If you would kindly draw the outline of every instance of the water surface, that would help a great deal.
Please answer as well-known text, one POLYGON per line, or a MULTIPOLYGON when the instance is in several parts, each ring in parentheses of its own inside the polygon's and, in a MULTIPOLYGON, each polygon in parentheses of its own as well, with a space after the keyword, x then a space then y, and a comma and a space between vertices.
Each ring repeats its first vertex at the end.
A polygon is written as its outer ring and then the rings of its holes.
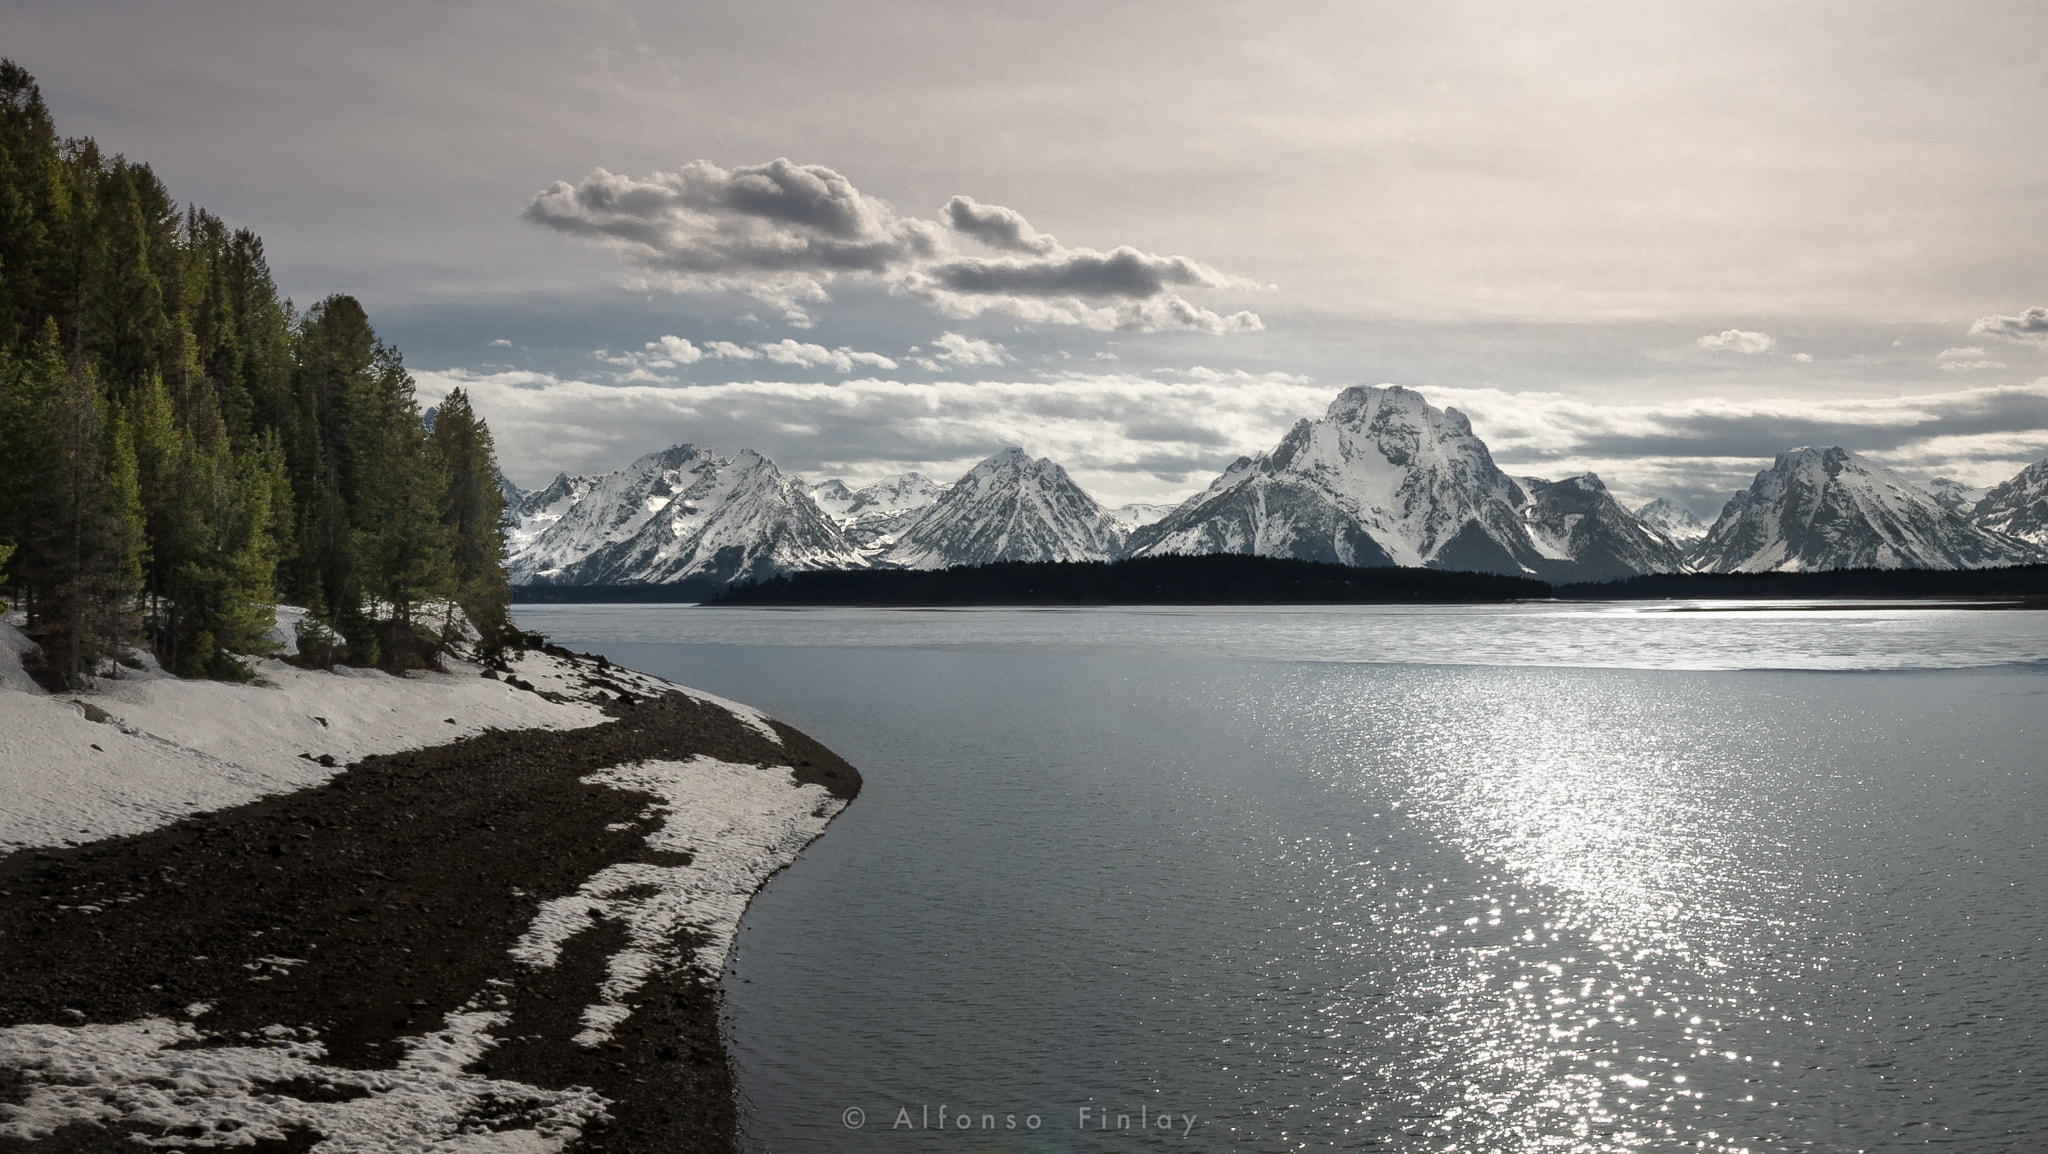
POLYGON ((831 744, 867 774, 863 797, 749 909, 725 990, 750 1142, 757 1149, 1654 1150, 2039 1149, 2048 1138, 2042 902, 2047 614, 1976 611, 1590 608, 983 611, 752 611, 613 606, 521 608, 520 621, 572 645, 761 706, 831 744))

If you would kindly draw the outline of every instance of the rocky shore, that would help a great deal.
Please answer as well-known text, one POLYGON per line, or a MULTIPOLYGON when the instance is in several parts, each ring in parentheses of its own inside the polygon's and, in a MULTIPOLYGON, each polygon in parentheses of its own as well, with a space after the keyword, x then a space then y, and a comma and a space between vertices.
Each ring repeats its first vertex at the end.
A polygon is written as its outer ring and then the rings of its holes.
MULTIPOLYGON (((323 780, 118 835, 45 845, 19 831, 54 827, 47 798, 25 795, 16 740, 0 804, 0 886, 0 1150, 133 1151, 137 1143, 275 1151, 503 1150, 726 1151, 736 1146, 736 1092, 719 1025, 716 979, 747 899, 859 792, 858 771, 803 734, 746 709, 560 650, 530 654, 500 678, 462 667, 440 679, 488 711, 511 699, 582 712, 554 728, 486 728, 451 741, 324 765, 311 747, 290 756, 323 780)), ((118 693, 104 707, 45 698, 35 709, 76 708, 81 732, 163 743, 122 715, 118 693)), ((98 740, 36 769, 62 776, 115 747, 98 740)), ((333 678, 337 702, 354 676, 276 671, 279 677, 333 678)), ((265 688, 241 689, 246 709, 265 708, 265 688)), ((442 690, 388 677, 409 698, 442 690)), ((302 729, 314 737, 335 727, 331 717, 302 729)))

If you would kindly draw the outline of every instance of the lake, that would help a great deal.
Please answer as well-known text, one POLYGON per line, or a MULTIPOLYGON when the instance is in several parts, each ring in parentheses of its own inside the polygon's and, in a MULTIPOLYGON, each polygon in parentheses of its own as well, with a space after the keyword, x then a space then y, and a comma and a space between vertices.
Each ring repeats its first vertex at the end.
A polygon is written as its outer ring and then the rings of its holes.
POLYGON ((518 620, 564 644, 761 707, 831 745, 866 774, 863 796, 749 908, 726 979, 724 1000, 753 1150, 1882 1150, 1943 1144, 1966 1150, 2037 1150, 2048 1144, 2048 927, 2040 885, 2048 875, 2048 613, 1658 603, 1574 606, 1012 610, 749 610, 662 606, 520 606, 518 620))

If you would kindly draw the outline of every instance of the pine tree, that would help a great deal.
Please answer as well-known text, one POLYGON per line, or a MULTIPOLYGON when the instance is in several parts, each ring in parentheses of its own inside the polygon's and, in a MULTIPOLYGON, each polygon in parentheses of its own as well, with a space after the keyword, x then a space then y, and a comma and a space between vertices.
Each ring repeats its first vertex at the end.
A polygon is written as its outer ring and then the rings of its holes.
POLYGON ((66 363, 54 322, 49 322, 32 359, 23 365, 10 396, 9 431, 24 430, 34 437, 27 455, 41 458, 35 485, 22 498, 21 577, 28 599, 28 632, 41 648, 38 676, 52 686, 71 689, 84 684, 105 658, 116 655, 133 635, 143 547, 142 521, 132 440, 123 421, 109 419, 109 407, 96 373, 87 365, 66 363))
POLYGON ((167 667, 187 675, 243 676, 239 654, 264 652, 280 595, 304 605, 348 638, 347 660, 399 668, 433 656, 418 627, 423 607, 457 600, 489 636, 504 627, 507 603, 490 432, 459 393, 446 430, 430 438, 399 355, 378 340, 359 302, 333 295, 300 317, 276 290, 259 238, 193 206, 179 207, 147 165, 103 155, 91 139, 59 139, 31 76, 0 59, 0 550, 47 654, 52 683, 76 685, 147 622, 146 641, 167 667))
POLYGON ((443 520, 442 500, 447 486, 441 463, 429 450, 411 379, 394 353, 384 349, 375 375, 364 382, 354 401, 353 451, 358 457, 359 484, 353 512, 352 544, 364 579, 364 591, 375 603, 376 616, 388 623, 380 630, 386 668, 404 668, 423 663, 439 644, 424 644, 416 629, 416 612, 423 603, 452 600, 456 595, 455 530, 443 520))
POLYGON ((509 623, 509 588, 503 558, 505 553, 504 498, 497 482, 498 470, 490 431, 474 410, 465 391, 457 387, 439 406, 428 441, 447 482, 442 502, 442 521, 454 531, 453 551, 455 599, 478 630, 483 648, 496 650, 509 623))

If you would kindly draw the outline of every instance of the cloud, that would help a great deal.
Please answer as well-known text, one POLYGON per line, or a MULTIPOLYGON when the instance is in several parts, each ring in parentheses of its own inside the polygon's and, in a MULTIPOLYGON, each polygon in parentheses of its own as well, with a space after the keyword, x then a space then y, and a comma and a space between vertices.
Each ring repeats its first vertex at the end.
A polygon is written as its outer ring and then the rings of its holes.
POLYGON ((1947 348, 1936 355, 1940 369, 1951 371, 1961 371, 2005 368, 2004 363, 1990 360, 1984 348, 1976 346, 1947 348))
POLYGON ((2048 344, 2048 307, 2032 307, 2015 316, 1995 315, 1980 318, 1973 323, 1969 331, 1970 336, 1986 336, 2032 344, 2048 344))
POLYGON ((1712 352, 1732 352, 1748 355, 1760 354, 1773 348, 1777 341, 1767 333, 1730 329, 1717 334, 1698 337, 1696 343, 1699 348, 1712 352))
POLYGON ((1953 475, 1977 484, 2004 480, 2048 451, 2048 377, 2026 385, 1991 386, 1894 397, 1736 398, 1707 397, 1635 404, 1603 404, 1565 394, 1429 387, 1423 391, 1433 405, 1454 405, 1467 413, 1501 465, 1512 473, 1555 476, 1586 470, 1598 472, 1611 487, 1635 497, 1720 495, 1695 510, 1705 515, 1779 453, 1800 445, 1841 445, 1917 476, 1953 475))
POLYGON ((511 348, 512 342, 508 339, 499 338, 489 341, 489 347, 498 348, 511 348))
POLYGON ((930 342, 938 350, 935 355, 937 360, 961 366, 1000 365, 1014 360, 1001 344, 973 338, 949 331, 930 342))
POLYGON ((1096 496, 1114 501, 1178 498, 1202 486, 1241 452, 1268 450, 1299 416, 1325 410, 1336 389, 1278 375, 1233 373, 1162 380, 1130 373, 1074 374, 1028 379, 900 381, 870 377, 841 381, 751 381, 677 386, 570 379, 537 372, 416 371, 422 398, 431 403, 456 385, 468 390, 491 425, 505 471, 518 479, 544 482, 557 471, 600 472, 621 467, 639 454, 685 441, 729 451, 751 446, 769 455, 785 472, 868 481, 908 469, 949 480, 1004 444, 1023 444, 1062 463, 1096 496))
POLYGON ((1050 254, 1060 247, 1054 238, 1035 229, 1020 213, 1002 206, 984 205, 967 196, 954 196, 941 211, 945 223, 954 230, 996 249, 1040 255, 1050 254))
POLYGON ((642 179, 595 169, 579 183, 556 182, 529 201, 524 218, 536 225, 604 244, 650 277, 633 284, 679 291, 738 291, 782 308, 789 324, 810 327, 806 306, 830 300, 825 287, 840 276, 867 278, 932 305, 946 315, 965 318, 996 311, 1030 321, 1126 331, 1180 330, 1217 333, 1259 330, 1263 322, 1249 310, 1226 315, 1188 302, 1175 289, 1251 289, 1259 286, 1184 256, 1151 254, 1125 244, 1106 251, 1064 246, 1011 209, 956 195, 941 211, 942 222, 898 215, 884 202, 861 193, 847 178, 829 168, 781 160, 727 170, 702 160, 642 179), (972 240, 1004 254, 993 257, 964 255, 952 247, 953 238, 972 240))
POLYGON ((596 350, 596 358, 622 370, 614 375, 615 384, 637 381, 675 383, 679 378, 661 375, 655 370, 671 370, 709 358, 742 361, 762 360, 803 368, 829 368, 841 374, 851 373, 858 366, 886 370, 897 369, 897 362, 885 355, 843 347, 833 348, 787 339, 747 346, 721 340, 709 341, 700 347, 682 337, 667 335, 645 344, 642 351, 612 355, 606 350, 596 350))
MULTIPOLYGON (((1195 367, 1138 373, 1096 363, 1093 371, 1029 373, 1005 366, 978 366, 980 380, 939 375, 935 359, 934 379, 892 380, 883 373, 805 380, 747 380, 713 384, 575 380, 528 372, 415 372, 427 403, 462 384, 491 422, 507 472, 523 483, 545 481, 557 470, 584 472, 615 469, 641 453, 683 441, 764 451, 788 472, 869 480, 907 469, 950 478, 1001 445, 1021 443, 1064 464, 1103 500, 1177 501, 1205 484, 1239 454, 1268 451, 1298 418, 1321 415, 1344 381, 1322 383, 1292 374, 1195 367)), ((1950 475, 1973 484, 1997 483, 2048 453, 2048 377, 2026 384, 1971 387, 1893 396, 1637 398, 1623 404, 1556 392, 1421 386, 1430 404, 1463 410, 1503 468, 1516 476, 1558 477, 1593 470, 1628 502, 1671 496, 1707 517, 1778 454, 1803 444, 1846 446, 1918 479, 1950 475)), ((774 364, 757 346, 725 345, 735 363, 774 364)), ((719 347, 699 342, 708 359, 719 347)))
POLYGON ((1811 354, 1802 352, 1791 354, 1791 359, 1795 362, 1804 364, 1811 363, 1814 359, 1811 354))
POLYGON ((842 374, 852 372, 856 365, 894 371, 898 366, 896 361, 881 354, 854 350, 844 346, 832 349, 816 344, 799 342, 786 338, 779 341, 756 346, 759 355, 772 362, 801 367, 829 367, 842 374))

